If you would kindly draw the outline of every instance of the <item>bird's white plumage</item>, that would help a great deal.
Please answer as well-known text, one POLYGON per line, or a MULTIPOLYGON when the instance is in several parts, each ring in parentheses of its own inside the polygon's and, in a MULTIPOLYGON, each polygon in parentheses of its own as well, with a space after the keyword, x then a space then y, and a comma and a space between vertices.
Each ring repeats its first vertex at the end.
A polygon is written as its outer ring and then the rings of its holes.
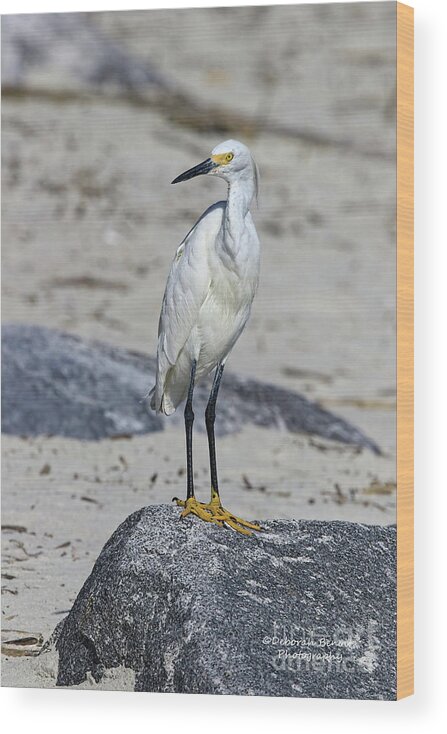
POLYGON ((257 170, 249 149, 238 141, 228 140, 212 151, 211 160, 220 160, 223 154, 232 153, 233 157, 230 163, 215 164, 208 174, 222 177, 228 182, 228 199, 215 204, 205 211, 177 249, 170 269, 160 314, 158 340, 156 384, 151 392, 151 407, 168 415, 173 412, 186 395, 190 379, 192 361, 196 359, 196 381, 209 373, 219 364, 224 363, 248 320, 253 299, 258 285, 260 253, 259 241, 249 209, 257 190, 257 170))

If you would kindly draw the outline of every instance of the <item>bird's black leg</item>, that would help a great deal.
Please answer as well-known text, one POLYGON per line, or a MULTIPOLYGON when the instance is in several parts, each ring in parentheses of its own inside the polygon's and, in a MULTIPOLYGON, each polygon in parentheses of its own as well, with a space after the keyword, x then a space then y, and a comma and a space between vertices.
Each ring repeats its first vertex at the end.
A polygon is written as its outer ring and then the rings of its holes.
POLYGON ((211 484, 211 495, 219 497, 215 442, 214 426, 215 420, 215 411, 218 392, 224 368, 224 364, 218 364, 214 377, 213 383, 205 413, 205 417, 209 448, 211 484))
POLYGON ((242 534, 251 535, 253 530, 261 530, 259 524, 246 521, 232 514, 222 507, 219 494, 218 485, 214 429, 216 401, 224 367, 222 363, 217 366, 211 391, 205 414, 209 446, 211 482, 211 499, 209 503, 199 503, 194 495, 192 449, 192 432, 194 416, 192 404, 196 367, 195 361, 191 369, 191 377, 185 409, 185 419, 187 454, 187 500, 181 500, 173 498, 179 506, 183 508, 180 518, 184 518, 191 514, 207 522, 213 523, 221 527, 225 525, 242 534))
POLYGON ((194 497, 193 461, 192 450, 192 440, 194 416, 193 407, 192 403, 196 369, 196 360, 193 360, 191 368, 190 382, 188 392, 184 413, 185 422, 186 442, 187 464, 187 499, 194 497))

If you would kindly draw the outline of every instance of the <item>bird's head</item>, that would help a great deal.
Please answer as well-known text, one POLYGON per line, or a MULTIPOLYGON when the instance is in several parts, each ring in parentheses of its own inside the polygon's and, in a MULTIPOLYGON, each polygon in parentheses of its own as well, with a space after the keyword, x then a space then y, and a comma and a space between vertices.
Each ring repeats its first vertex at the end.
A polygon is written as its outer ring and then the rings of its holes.
POLYGON ((213 175, 221 177, 230 184, 237 180, 241 181, 250 179, 254 181, 256 193, 258 188, 258 176, 257 167, 249 149, 242 143, 238 141, 230 139, 221 143, 213 149, 209 158, 176 177, 172 182, 173 184, 188 180, 199 175, 213 175))

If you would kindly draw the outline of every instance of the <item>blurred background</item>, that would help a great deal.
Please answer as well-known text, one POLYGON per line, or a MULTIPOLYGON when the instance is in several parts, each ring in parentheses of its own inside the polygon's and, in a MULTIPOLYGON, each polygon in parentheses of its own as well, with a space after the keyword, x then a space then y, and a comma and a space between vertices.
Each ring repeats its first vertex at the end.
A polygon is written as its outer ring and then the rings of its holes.
MULTIPOLYGON (((393 2, 349 5, 227 8, 18 16, 2 18, 3 76, 3 320, 49 326, 155 355, 158 315, 167 274, 174 251, 203 209, 226 194, 223 181, 200 179, 180 187, 169 186, 174 176, 204 158, 219 141, 232 136, 249 144, 261 170, 261 196, 254 214, 262 245, 261 283, 250 323, 228 362, 231 370, 296 390, 355 423, 394 458, 395 356, 395 11, 393 2)), ((385 462, 366 456, 369 471, 385 462)), ((394 480, 391 463, 382 479, 394 480)), ((301 463, 296 451, 291 464, 301 463)))
MULTIPOLYGON (((395 47, 393 2, 352 5, 227 8, 3 17, 3 304, 5 320, 41 323, 141 350, 155 352, 158 314, 169 265, 176 247, 205 207, 226 194, 222 181, 200 179, 181 187, 170 187, 171 178, 205 156, 220 141, 233 135, 250 145, 261 171, 260 209, 254 213, 263 248, 262 279, 250 326, 231 358, 231 368, 329 399, 351 403, 388 398, 394 389, 395 165, 395 47)), ((383 441, 382 428, 370 428, 379 442, 383 441)))

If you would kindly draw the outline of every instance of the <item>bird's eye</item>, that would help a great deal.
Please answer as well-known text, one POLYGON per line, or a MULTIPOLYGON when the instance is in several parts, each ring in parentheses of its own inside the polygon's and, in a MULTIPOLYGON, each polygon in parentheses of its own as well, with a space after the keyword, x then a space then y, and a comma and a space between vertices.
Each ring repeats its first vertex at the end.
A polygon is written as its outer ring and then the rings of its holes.
POLYGON ((230 162, 234 157, 234 154, 232 153, 227 153, 225 157, 226 162, 230 162))

